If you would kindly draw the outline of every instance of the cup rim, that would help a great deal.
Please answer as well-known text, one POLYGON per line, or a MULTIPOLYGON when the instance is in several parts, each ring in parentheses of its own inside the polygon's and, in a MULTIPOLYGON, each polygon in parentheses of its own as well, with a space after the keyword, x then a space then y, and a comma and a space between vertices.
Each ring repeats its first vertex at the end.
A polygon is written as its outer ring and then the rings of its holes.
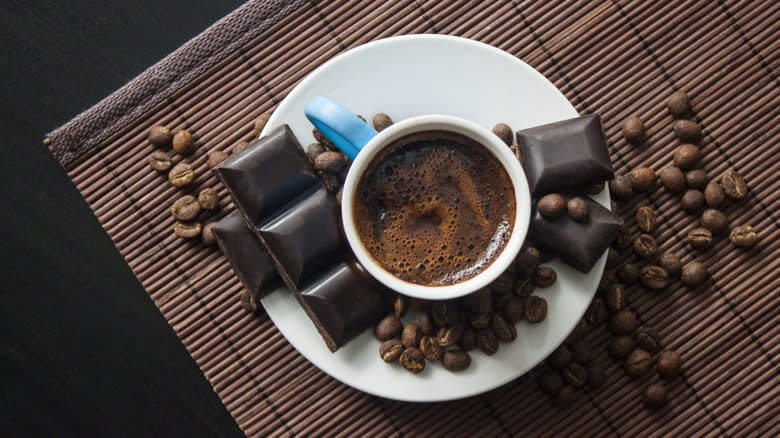
POLYGON ((530 221, 530 193, 525 173, 511 149, 499 138, 489 130, 471 121, 455 116, 434 114, 413 117, 393 124, 379 133, 365 145, 352 163, 343 186, 341 212, 343 227, 348 243, 359 262, 372 276, 389 288, 407 296, 429 300, 442 300, 455 298, 467 295, 487 286, 506 270, 516 258, 526 237, 530 221), (385 147, 397 139, 413 133, 434 130, 441 130, 453 132, 469 137, 486 147, 499 161, 508 173, 514 189, 516 206, 515 219, 510 238, 499 255, 486 269, 469 279, 455 284, 440 286, 427 286, 409 282, 396 277, 381 266, 365 247, 357 232, 353 215, 353 199, 360 177, 377 154, 385 147))

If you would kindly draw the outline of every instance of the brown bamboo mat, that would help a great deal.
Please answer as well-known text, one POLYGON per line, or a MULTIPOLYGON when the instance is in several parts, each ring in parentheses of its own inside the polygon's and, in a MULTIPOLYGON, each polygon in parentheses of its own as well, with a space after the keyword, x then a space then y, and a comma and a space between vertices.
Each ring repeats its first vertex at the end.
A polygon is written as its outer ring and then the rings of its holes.
MULTIPOLYGON (((246 5, 188 44, 186 56, 178 52, 154 67, 169 72, 172 65, 180 70, 170 77, 152 74, 137 78, 136 87, 161 79, 130 99, 120 92, 49 136, 48 143, 152 298, 182 340, 247 436, 777 436, 780 432, 780 378, 778 366, 780 323, 780 160, 780 1, 688 1, 353 1, 260 2, 246 5), (718 178, 728 168, 736 169, 749 181, 750 196, 724 210, 733 224, 751 224, 759 230, 760 244, 748 251, 737 251, 723 238, 712 249, 696 255, 685 242, 685 236, 699 221, 678 207, 679 199, 660 189, 622 204, 620 212, 629 220, 638 204, 651 203, 662 215, 658 236, 662 251, 674 251, 685 263, 694 258, 709 264, 712 281, 707 288, 692 292, 677 282, 661 294, 629 287, 630 303, 644 322, 660 330, 665 345, 680 352, 684 359, 684 375, 666 386, 671 401, 667 409, 650 413, 640 405, 641 389, 657 378, 631 382, 605 352, 609 336, 601 326, 586 336, 597 352, 595 362, 606 366, 609 382, 604 388, 580 393, 573 407, 558 411, 534 384, 539 369, 491 393, 455 402, 423 404, 393 402, 358 392, 325 375, 294 350, 264 314, 250 315, 241 310, 238 297, 242 287, 219 251, 174 238, 168 208, 177 191, 147 168, 146 158, 152 151, 145 132, 155 123, 192 130, 201 145, 194 158, 198 187, 218 186, 204 165, 208 150, 224 149, 250 136, 252 119, 272 109, 307 74, 334 55, 374 39, 409 33, 437 33, 457 35, 490 43, 528 62, 555 83, 581 112, 601 113, 616 168, 621 173, 639 165, 666 167, 677 144, 663 103, 675 89, 686 89, 705 133, 703 166, 711 178, 718 178), (627 147, 620 135, 620 123, 631 114, 640 114, 648 127, 648 148, 627 147)), ((222 215, 232 211, 226 191, 221 187, 222 215)))

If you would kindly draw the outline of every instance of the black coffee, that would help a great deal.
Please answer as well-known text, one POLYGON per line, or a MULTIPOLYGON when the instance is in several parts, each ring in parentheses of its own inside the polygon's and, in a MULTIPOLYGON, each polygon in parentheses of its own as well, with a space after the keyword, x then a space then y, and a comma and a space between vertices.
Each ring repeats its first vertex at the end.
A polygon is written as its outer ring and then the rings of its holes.
POLYGON ((516 207, 514 190, 508 174, 496 157, 485 147, 465 136, 445 131, 428 131, 403 137, 378 154, 366 170, 358 183, 353 209, 358 235, 375 260, 387 271, 408 282, 431 286, 450 285, 470 279, 486 269, 499 255, 508 241, 514 224, 516 207))

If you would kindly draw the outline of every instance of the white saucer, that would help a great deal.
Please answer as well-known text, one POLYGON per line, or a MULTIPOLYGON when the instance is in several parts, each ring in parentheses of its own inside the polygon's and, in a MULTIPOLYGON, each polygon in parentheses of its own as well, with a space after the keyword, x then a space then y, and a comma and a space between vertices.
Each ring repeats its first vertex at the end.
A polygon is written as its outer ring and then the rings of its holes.
MULTIPOLYGON (((472 120, 490 129, 497 122, 505 122, 515 130, 579 116, 574 108, 557 88, 538 72, 520 60, 492 46, 462 38, 432 35, 412 35, 385 39, 366 44, 335 57, 310 74, 280 103, 265 128, 264 133, 283 124, 288 124, 304 147, 313 141, 312 127, 304 115, 304 106, 314 96, 321 95, 331 98, 369 120, 378 112, 387 113, 395 121, 423 114, 449 114, 472 120)), ((534 292, 548 300, 549 311, 545 321, 534 326, 525 321, 517 325, 518 339, 508 344, 501 344, 499 352, 490 358, 478 351, 472 352, 472 365, 464 373, 447 372, 440 363, 427 364, 423 373, 414 376, 397 365, 384 364, 378 353, 380 344, 368 330, 334 354, 329 351, 316 329, 289 291, 281 290, 263 298, 262 304, 280 331, 295 348, 317 367, 345 384, 375 395, 397 400, 430 402, 457 399, 489 391, 522 375, 540 362, 562 343, 586 310, 594 294, 606 262, 606 253, 588 275, 583 274, 558 261, 549 264, 559 275, 554 287, 534 292)), ((605 190, 593 198, 609 209, 609 192, 605 190)), ((411 322, 414 318, 407 316, 403 322, 411 322)))

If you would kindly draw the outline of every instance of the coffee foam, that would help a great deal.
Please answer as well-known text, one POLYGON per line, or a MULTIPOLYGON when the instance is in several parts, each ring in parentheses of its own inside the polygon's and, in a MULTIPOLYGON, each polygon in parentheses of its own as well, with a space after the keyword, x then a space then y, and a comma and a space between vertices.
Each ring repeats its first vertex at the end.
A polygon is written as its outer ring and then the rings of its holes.
POLYGON ((488 267, 500 253, 510 236, 515 214, 515 199, 511 181, 505 169, 485 147, 462 135, 440 131, 429 131, 408 136, 398 140, 375 158, 359 180, 353 211, 358 234, 368 251, 383 268, 403 280, 426 285, 447 285, 467 280, 488 267))

